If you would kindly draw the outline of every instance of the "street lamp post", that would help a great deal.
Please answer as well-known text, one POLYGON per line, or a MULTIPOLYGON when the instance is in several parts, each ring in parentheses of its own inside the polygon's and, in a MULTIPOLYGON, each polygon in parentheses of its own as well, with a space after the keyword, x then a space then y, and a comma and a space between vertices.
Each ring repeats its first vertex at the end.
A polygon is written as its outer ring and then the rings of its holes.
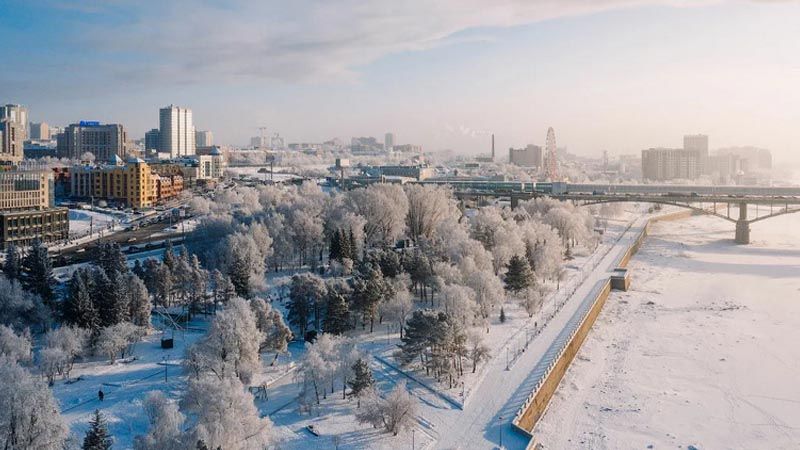
POLYGON ((499 416, 498 419, 500 423, 499 434, 500 439, 499 442, 499 446, 502 450, 503 446, 503 431, 502 424, 503 416, 499 416))
POLYGON ((415 450, 415 429, 412 429, 412 450, 415 450))

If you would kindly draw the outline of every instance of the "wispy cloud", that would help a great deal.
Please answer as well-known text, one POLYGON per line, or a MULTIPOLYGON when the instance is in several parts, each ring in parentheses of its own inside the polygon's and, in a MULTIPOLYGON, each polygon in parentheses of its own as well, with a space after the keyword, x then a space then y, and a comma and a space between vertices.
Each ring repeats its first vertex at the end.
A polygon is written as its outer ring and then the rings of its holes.
POLYGON ((126 12, 125 20, 111 24, 95 21, 78 24, 66 34, 81 45, 115 60, 106 74, 115 79, 169 82, 186 81, 278 80, 287 82, 355 79, 357 75, 356 68, 389 54, 428 49, 457 41, 459 32, 472 29, 510 27, 561 17, 652 4, 683 6, 711 3, 711 0, 445 0, 432 2, 425 0, 394 1, 324 0, 268 1, 177 0, 155 4, 138 0, 84 1, 54 0, 53 6, 98 15, 126 12))

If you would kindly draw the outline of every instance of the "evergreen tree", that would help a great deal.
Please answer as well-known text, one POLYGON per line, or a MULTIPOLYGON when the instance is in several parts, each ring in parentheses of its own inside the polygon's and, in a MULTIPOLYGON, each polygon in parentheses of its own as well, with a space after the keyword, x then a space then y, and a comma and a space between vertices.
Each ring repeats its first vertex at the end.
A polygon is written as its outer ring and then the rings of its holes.
POLYGON ((355 396, 358 400, 358 407, 360 407, 360 401, 362 393, 369 391, 374 385, 374 380, 372 372, 367 362, 360 358, 352 365, 353 379, 347 383, 351 390, 351 396, 355 396))
POLYGON ((100 245, 99 250, 99 256, 97 259, 97 265, 103 269, 110 278, 113 278, 113 274, 119 273, 124 274, 128 272, 128 269, 125 256, 122 252, 118 243, 114 242, 105 242, 100 245))
POLYGON ((237 295, 244 298, 248 298, 251 296, 250 281, 250 269, 244 259, 237 254, 235 254, 234 258, 228 268, 228 275, 235 289, 237 295))
POLYGON ((28 290, 37 294, 41 297, 45 304, 52 308, 54 301, 54 293, 53 289, 54 281, 52 273, 52 264, 49 257, 47 247, 43 245, 41 241, 37 239, 33 243, 31 249, 22 261, 22 266, 21 276, 23 286, 28 290))
POLYGON ((83 441, 82 450, 109 450, 112 446, 112 438, 109 432, 107 422, 105 418, 99 410, 95 410, 94 416, 90 422, 90 427, 87 431, 83 441))
POLYGON ((107 327, 127 320, 129 315, 129 307, 126 301, 125 284, 123 275, 117 272, 112 273, 110 277, 102 268, 96 267, 92 273, 94 284, 94 291, 92 295, 92 300, 99 314, 100 322, 101 327, 107 327))
POLYGON ((9 280, 19 280, 21 272, 21 264, 19 251, 15 245, 9 244, 6 250, 6 259, 3 266, 3 272, 9 280))
POLYGON ((499 319, 501 323, 505 323, 506 321, 506 317, 503 306, 502 308, 501 306, 499 319))
POLYGON ((86 329, 91 330, 94 334, 100 330, 100 321, 99 314, 94 304, 92 296, 93 284, 91 277, 87 269, 82 268, 75 271, 67 286, 67 295, 62 305, 62 317, 65 322, 86 329))
POLYGON ((292 276, 292 281, 289 296, 289 301, 287 305, 288 312, 287 316, 290 323, 298 327, 302 336, 304 337, 310 321, 313 315, 315 319, 315 329, 320 330, 321 306, 327 293, 327 289, 323 281, 318 276, 307 273, 292 276))
POLYGON ((165 249, 162 261, 169 269, 171 275, 174 275, 177 264, 177 258, 174 251, 171 241, 167 239, 167 243, 165 249))
POLYGON ((139 259, 136 259, 132 271, 139 279, 144 280, 146 276, 145 274, 146 272, 144 268, 144 267, 139 259))
POLYGON ((507 265, 507 271, 505 277, 505 286, 506 290, 517 293, 526 289, 532 285, 534 280, 534 275, 526 258, 514 254, 507 265))
POLYGON ((391 287, 384 279, 380 269, 369 266, 354 279, 353 302, 354 309, 360 313, 364 324, 369 320, 371 333, 374 328, 374 320, 377 313, 378 305, 385 299, 392 295, 391 287))
POLYGON ((323 323, 324 332, 340 335, 350 329, 349 307, 345 298, 340 292, 330 289, 327 295, 326 302, 326 312, 323 323))
POLYGON ((350 228, 348 235, 348 247, 349 249, 348 254, 349 258, 353 261, 359 261, 358 246, 352 228, 350 228))
POLYGON ((330 242, 329 251, 329 261, 341 261, 342 257, 342 253, 341 236, 338 229, 332 233, 330 242))

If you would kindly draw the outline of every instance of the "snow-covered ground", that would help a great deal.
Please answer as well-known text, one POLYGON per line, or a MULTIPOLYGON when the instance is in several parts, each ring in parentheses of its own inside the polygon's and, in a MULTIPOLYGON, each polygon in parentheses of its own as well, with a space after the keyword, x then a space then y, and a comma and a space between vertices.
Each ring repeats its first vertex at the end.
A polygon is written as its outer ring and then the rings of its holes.
POLYGON ((800 389, 796 386, 800 365, 800 265, 800 215, 786 215, 751 225, 752 244, 743 247, 733 243, 733 224, 706 216, 655 225, 648 240, 629 266, 634 278, 631 292, 613 293, 534 433, 536 440, 548 449, 577 448, 759 448, 797 448, 800 441, 800 389))

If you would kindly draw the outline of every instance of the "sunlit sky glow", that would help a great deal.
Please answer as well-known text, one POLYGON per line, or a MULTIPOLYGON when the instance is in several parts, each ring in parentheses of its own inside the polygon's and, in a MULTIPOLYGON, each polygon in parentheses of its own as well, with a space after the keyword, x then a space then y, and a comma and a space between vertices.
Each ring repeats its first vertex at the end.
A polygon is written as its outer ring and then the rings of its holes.
POLYGON ((0 0, 0 101, 28 104, 31 120, 61 125, 83 119, 123 123, 134 138, 157 125, 159 107, 173 103, 193 108, 196 128, 212 130, 218 143, 245 144, 263 125, 294 142, 395 132, 400 143, 419 143, 429 150, 449 149, 472 154, 489 149, 488 131, 495 132, 498 149, 544 142, 547 126, 554 126, 560 144, 579 154, 632 153, 651 146, 680 146, 683 133, 709 133, 712 148, 734 145, 754 145, 772 149, 779 160, 800 160, 800 2, 577 0, 313 1, 138 1, 0 0))

